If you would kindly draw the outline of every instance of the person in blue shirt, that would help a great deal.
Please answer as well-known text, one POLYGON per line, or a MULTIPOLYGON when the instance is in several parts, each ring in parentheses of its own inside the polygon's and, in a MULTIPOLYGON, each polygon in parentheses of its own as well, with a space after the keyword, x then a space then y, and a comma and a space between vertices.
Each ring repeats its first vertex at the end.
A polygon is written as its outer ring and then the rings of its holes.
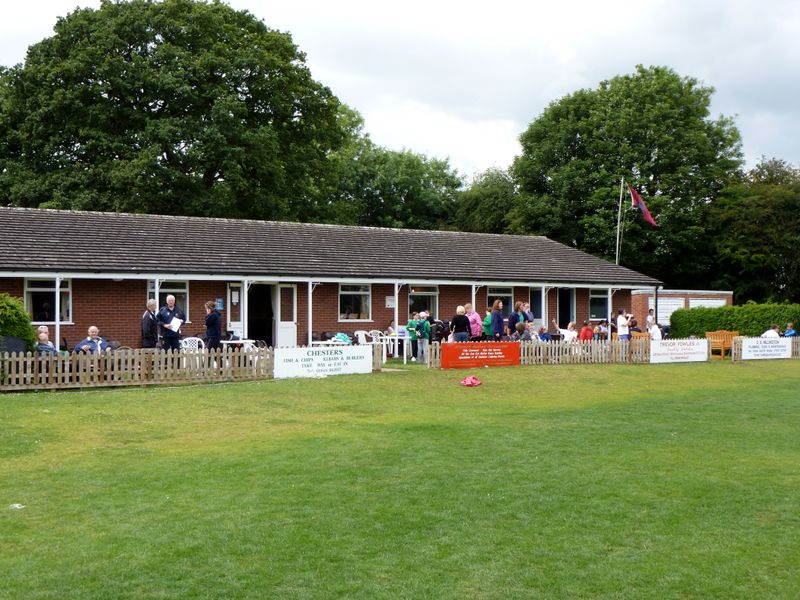
POLYGON ((176 351, 180 350, 180 327, 186 320, 185 314, 176 304, 176 300, 174 295, 168 295, 166 298, 166 305, 161 308, 157 316, 157 320, 162 329, 162 348, 165 350, 172 350, 176 351), (177 330, 169 327, 174 321, 177 326, 177 330))
POLYGON ((784 337, 796 337, 797 333, 793 326, 793 323, 787 323, 786 329, 783 334, 784 337))
POLYGON ((53 344, 49 341, 49 337, 47 333, 43 332, 39 332, 37 338, 36 351, 43 354, 52 353, 57 353, 57 352, 53 344))
POLYGON ((216 309, 216 304, 213 300, 209 300, 205 305, 207 315, 205 319, 207 342, 207 349, 217 349, 221 348, 221 315, 216 309))
POLYGON ((93 354, 104 352, 109 350, 110 346, 106 340, 99 336, 99 331, 97 327, 93 325, 88 328, 88 336, 76 345, 73 351, 77 353, 82 352, 93 354))
POLYGON ((501 300, 497 299, 493 302, 491 318, 491 323, 492 341, 501 341, 505 332, 505 327, 504 318, 502 313, 503 303, 501 300))

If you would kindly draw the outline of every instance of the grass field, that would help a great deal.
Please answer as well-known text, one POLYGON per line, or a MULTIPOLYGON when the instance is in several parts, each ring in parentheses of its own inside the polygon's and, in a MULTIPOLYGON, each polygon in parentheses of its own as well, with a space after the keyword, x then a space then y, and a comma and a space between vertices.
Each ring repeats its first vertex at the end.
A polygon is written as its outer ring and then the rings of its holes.
POLYGON ((476 373, 485 384, 470 390, 457 384, 469 372, 429 371, 418 366, 374 375, 176 388, 0 395, 0 598, 798 598, 800 583, 800 362, 782 362, 717 363, 659 366, 565 366, 483 370, 476 373))

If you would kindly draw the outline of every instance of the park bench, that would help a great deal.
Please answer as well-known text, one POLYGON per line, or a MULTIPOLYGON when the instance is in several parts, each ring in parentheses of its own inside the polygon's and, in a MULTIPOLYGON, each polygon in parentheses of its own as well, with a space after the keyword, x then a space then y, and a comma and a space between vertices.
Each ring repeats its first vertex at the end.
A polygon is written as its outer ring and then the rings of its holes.
POLYGON ((718 331, 706 332, 705 336, 709 341, 709 347, 711 358, 717 358, 724 359, 726 353, 731 354, 732 351, 733 339, 734 338, 739 336, 739 331, 734 331, 720 330, 718 331), (719 352, 718 357, 715 353, 715 350, 719 352))

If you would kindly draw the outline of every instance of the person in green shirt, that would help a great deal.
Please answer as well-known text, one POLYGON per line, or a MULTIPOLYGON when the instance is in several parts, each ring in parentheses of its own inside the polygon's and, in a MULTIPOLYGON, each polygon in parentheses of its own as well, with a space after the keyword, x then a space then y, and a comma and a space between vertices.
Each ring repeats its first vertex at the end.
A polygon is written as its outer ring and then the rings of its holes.
POLYGON ((428 313, 424 311, 419 313, 419 320, 417 326, 419 328, 421 323, 424 327, 424 335, 420 335, 418 331, 418 360, 423 363, 427 364, 428 352, 429 344, 431 336, 431 328, 430 323, 428 320, 428 313))
POLYGON ((418 354, 418 338, 416 328, 419 317, 419 313, 415 312, 411 316, 411 317, 406 326, 411 344, 412 356, 411 360, 416 361, 418 354))
POLYGON ((483 327, 484 339, 488 340, 492 340, 491 320, 492 316, 492 308, 487 308, 486 312, 486 316, 483 321, 482 325, 483 327))

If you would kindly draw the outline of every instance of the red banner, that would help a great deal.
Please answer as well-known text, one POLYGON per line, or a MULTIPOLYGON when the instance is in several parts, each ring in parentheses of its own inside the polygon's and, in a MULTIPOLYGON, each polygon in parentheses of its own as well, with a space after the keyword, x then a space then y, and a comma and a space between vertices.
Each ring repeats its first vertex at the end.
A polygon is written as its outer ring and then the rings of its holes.
POLYGON ((516 342, 478 342, 474 343, 468 342, 462 343, 442 343, 441 348, 441 365, 442 369, 455 368, 471 368, 488 366, 492 367, 509 366, 520 366, 520 344, 516 342))

